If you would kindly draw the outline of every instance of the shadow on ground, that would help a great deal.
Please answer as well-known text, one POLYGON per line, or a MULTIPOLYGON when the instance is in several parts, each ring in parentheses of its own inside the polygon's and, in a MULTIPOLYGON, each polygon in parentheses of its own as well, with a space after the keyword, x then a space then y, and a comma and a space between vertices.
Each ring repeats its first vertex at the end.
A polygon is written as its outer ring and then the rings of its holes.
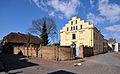
POLYGON ((46 74, 77 74, 75 73, 62 70, 60 70, 55 72, 49 73, 46 74))
MULTIPOLYGON (((26 60, 24 56, 15 55, 9 54, 0 54, 0 61, 2 64, 4 68, 4 70, 0 70, 0 72, 9 72, 11 70, 19 69, 33 66, 37 66, 39 64, 32 63, 27 60, 27 58, 26 60)), ((14 74, 16 74, 15 72, 14 74)))

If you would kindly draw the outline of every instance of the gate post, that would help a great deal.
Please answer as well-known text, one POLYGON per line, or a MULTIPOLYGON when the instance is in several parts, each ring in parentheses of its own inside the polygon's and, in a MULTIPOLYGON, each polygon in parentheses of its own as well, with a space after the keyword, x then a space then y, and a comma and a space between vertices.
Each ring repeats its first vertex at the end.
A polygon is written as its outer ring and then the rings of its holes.
POLYGON ((59 58, 58 57, 58 46, 55 47, 56 51, 56 60, 57 62, 59 58))

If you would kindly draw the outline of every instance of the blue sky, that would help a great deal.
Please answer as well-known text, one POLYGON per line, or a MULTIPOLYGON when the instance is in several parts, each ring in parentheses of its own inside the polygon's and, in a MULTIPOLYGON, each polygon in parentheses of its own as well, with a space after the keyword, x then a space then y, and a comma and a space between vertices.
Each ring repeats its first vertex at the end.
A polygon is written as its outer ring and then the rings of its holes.
POLYGON ((28 27, 29 29, 32 25, 32 20, 41 18, 45 16, 47 16, 52 17, 55 21, 57 25, 58 31, 60 31, 65 24, 74 16, 79 16, 77 17, 83 19, 81 20, 89 21, 95 25, 101 32, 104 36, 105 39, 114 38, 116 38, 118 43, 119 42, 120 42, 120 5, 120 1, 118 0, 0 0, 0 39, 1 39, 6 35, 11 32, 18 32, 25 33, 25 35, 28 31, 28 27))

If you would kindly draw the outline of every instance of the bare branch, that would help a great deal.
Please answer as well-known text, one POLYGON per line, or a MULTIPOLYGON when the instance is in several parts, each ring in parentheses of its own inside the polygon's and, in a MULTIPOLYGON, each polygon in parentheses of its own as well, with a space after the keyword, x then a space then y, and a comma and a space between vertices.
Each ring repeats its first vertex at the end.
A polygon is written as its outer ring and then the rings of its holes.
POLYGON ((49 38, 55 38, 56 37, 58 32, 57 31, 57 27, 55 23, 54 19, 53 19, 49 17, 45 17, 40 19, 34 20, 32 22, 32 27, 27 30, 30 32, 36 34, 40 36, 42 31, 43 25, 45 23, 46 23, 47 31, 49 38))

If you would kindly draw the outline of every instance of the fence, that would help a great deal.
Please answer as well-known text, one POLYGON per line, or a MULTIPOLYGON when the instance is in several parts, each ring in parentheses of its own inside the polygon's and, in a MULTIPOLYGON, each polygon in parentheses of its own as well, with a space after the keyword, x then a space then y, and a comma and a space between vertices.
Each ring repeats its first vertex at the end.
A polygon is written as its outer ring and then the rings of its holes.
POLYGON ((56 60, 61 60, 74 59, 75 55, 75 48, 73 51, 73 55, 72 53, 72 49, 70 47, 66 46, 34 46, 30 45, 28 48, 25 46, 14 46, 13 50, 14 48, 14 54, 20 54, 20 53, 26 56, 27 56, 27 52, 28 54, 28 56, 36 57, 40 57, 45 59, 56 60))
POLYGON ((81 45, 80 47, 79 45, 79 51, 80 49, 79 53, 79 57, 83 57, 81 58, 86 57, 93 55, 93 47, 89 47, 81 45))

